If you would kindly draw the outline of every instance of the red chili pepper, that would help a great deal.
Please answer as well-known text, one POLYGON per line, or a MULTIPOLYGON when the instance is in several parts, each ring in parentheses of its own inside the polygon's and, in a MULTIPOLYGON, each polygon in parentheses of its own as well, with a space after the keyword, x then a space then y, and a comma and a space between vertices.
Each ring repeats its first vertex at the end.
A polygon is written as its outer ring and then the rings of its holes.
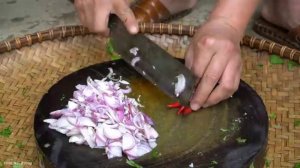
POLYGON ((175 103, 168 104, 167 106, 170 108, 180 108, 181 106, 179 102, 175 102, 175 103))
POLYGON ((183 114, 182 113, 185 108, 184 106, 181 106, 179 110, 177 111, 177 115, 183 114))
POLYGON ((184 114, 182 115, 187 115, 191 113, 192 113, 192 109, 188 107, 185 107, 182 113, 184 114))

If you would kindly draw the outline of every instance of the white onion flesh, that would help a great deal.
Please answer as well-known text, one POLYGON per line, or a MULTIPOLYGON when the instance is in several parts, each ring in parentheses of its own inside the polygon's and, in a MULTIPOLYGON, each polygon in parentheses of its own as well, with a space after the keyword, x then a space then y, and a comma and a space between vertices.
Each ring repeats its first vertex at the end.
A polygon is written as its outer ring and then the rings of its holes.
POLYGON ((140 57, 134 57, 131 61, 131 65, 134 67, 138 61, 139 62, 141 60, 140 57))
MULTIPOLYGON (((93 80, 90 78, 87 79, 87 85, 77 85, 72 97, 69 101, 66 108, 54 111, 50 113, 52 118, 46 119, 43 121, 49 124, 49 128, 57 131, 68 136, 70 143, 85 144, 92 148, 100 148, 105 149, 108 158, 122 157, 122 153, 126 154, 128 159, 135 159, 149 152, 157 146, 156 140, 159 136, 157 132, 153 127, 154 123, 150 117, 140 111, 139 108, 143 106, 133 98, 128 97, 127 94, 131 92, 131 88, 129 86, 129 82, 121 79, 117 80, 113 78, 115 74, 111 68, 109 68, 109 74, 104 78, 100 80, 93 80)), ((133 51, 138 51, 138 49, 134 49, 133 51)))
POLYGON ((135 56, 137 56, 137 54, 139 50, 139 48, 135 47, 132 48, 128 51, 135 56))
POLYGON ((185 88, 186 82, 185 78, 183 74, 181 74, 177 76, 176 75, 177 81, 175 84, 175 94, 177 98, 181 93, 182 93, 185 88))

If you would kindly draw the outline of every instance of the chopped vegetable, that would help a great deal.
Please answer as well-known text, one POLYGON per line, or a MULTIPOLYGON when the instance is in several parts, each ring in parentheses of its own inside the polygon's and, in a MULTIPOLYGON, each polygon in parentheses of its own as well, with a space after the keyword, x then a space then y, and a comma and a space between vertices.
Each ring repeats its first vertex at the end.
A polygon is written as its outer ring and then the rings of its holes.
POLYGON ((239 136, 236 140, 239 144, 243 144, 246 143, 247 139, 244 139, 240 137, 239 136))
POLYGON ((114 55, 111 55, 111 60, 113 61, 121 59, 122 58, 118 55, 116 54, 112 54, 114 55))
POLYGON ((184 106, 181 106, 177 112, 177 116, 178 115, 182 114, 185 108, 184 106))
POLYGON ((23 87, 22 94, 23 96, 27 96, 26 95, 29 90, 29 87, 25 87, 24 89, 23 87))
POLYGON ((109 39, 106 44, 106 51, 110 56, 112 61, 113 59, 113 61, 116 60, 121 59, 121 57, 114 51, 113 46, 110 39, 109 39))
POLYGON ((254 165, 253 161, 249 167, 250 168, 255 168, 254 165))
POLYGON ((179 96, 183 91, 185 89, 186 81, 185 76, 183 74, 179 74, 177 77, 176 75, 177 81, 175 84, 175 93, 176 97, 180 97, 179 96))
POLYGON ((288 66, 288 70, 290 71, 294 70, 295 67, 299 67, 300 65, 300 64, 297 63, 297 62, 289 60, 287 64, 288 66))
POLYGON ((87 79, 87 85, 77 85, 76 90, 73 94, 73 98, 69 100, 66 108, 54 111, 49 114, 54 118, 44 120, 44 122, 49 123, 49 128, 57 131, 68 136, 70 143, 85 144, 92 148, 104 148, 108 158, 122 157, 122 153, 126 154, 129 160, 135 159, 149 152, 157 146, 156 139, 158 138, 158 134, 153 127, 154 124, 151 118, 138 109, 143 106, 135 99, 127 96, 132 90, 129 86, 129 82, 121 79, 117 80, 114 76, 113 70, 110 67, 108 76, 100 80, 93 80, 90 78, 87 79))
POLYGON ((0 123, 4 123, 4 119, 1 115, 0 118, 0 123))
POLYGON ((276 113, 272 112, 274 113, 270 113, 269 116, 269 120, 276 119, 277 115, 276 117, 276 113))
POLYGON ((225 141, 227 140, 228 136, 229 135, 225 135, 222 140, 225 141))
POLYGON ((223 132, 228 132, 230 130, 222 128, 219 130, 223 132))
POLYGON ((156 150, 158 149, 153 149, 155 150, 152 150, 151 154, 151 158, 155 159, 159 157, 160 155, 161 157, 161 153, 158 151, 156 150))
POLYGON ((9 137, 12 133, 11 127, 9 126, 0 131, 0 136, 7 137, 9 137))
POLYGON ((274 124, 274 128, 280 129, 281 127, 281 125, 279 124, 275 125, 274 124))
POLYGON ((178 102, 173 103, 166 105, 170 108, 180 108, 181 106, 182 105, 178 102))
POLYGON ((64 101, 66 98, 64 94, 63 93, 60 99, 60 101, 64 101))
POLYGON ((211 162, 212 165, 217 165, 218 163, 218 162, 214 160, 212 161, 211 162))
POLYGON ((137 54, 139 50, 139 48, 135 47, 132 48, 128 51, 135 56, 137 56, 137 54))
POLYGON ((192 109, 188 107, 184 107, 184 109, 182 113, 183 115, 187 115, 191 113, 192 113, 192 109))
POLYGON ((296 127, 300 126, 300 119, 297 120, 297 118, 294 122, 294 126, 296 127))
POLYGON ((135 168, 143 168, 143 167, 132 160, 126 160, 126 163, 132 167, 135 168))
POLYGON ((271 55, 269 59, 270 63, 273 64, 283 64, 284 62, 284 61, 280 56, 276 55, 271 55))
POLYGON ((138 61, 139 62, 141 60, 140 57, 134 57, 131 61, 131 65, 134 67, 138 61))
POLYGON ((263 67, 263 64, 262 63, 258 63, 257 66, 261 68, 263 67))
POLYGON ((25 146, 22 141, 17 140, 19 141, 16 142, 16 146, 21 149, 23 149, 25 146))
POLYGON ((174 103, 173 103, 166 105, 170 108, 178 108, 177 115, 187 115, 191 113, 192 113, 192 109, 188 107, 182 105, 178 102, 176 102, 174 103))
POLYGON ((295 163, 294 168, 300 168, 300 163, 295 163))
POLYGON ((266 168, 269 168, 271 163, 270 160, 269 160, 265 158, 265 164, 266 168))
POLYGON ((23 165, 22 164, 18 162, 14 162, 12 167, 15 168, 23 168, 23 165))

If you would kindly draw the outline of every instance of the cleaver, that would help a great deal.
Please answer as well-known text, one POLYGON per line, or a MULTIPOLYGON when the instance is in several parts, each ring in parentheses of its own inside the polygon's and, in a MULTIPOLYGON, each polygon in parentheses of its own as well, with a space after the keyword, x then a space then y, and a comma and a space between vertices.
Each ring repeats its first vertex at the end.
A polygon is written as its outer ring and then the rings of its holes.
POLYGON ((119 54, 123 60, 131 66, 140 74, 161 90, 166 94, 180 102, 183 105, 189 105, 190 100, 194 92, 195 87, 197 83, 198 79, 189 69, 185 67, 183 63, 173 57, 163 49, 158 46, 145 36, 141 34, 131 35, 127 30, 120 19, 114 15, 110 19, 109 25, 110 29, 110 34, 111 42, 115 52, 119 54))

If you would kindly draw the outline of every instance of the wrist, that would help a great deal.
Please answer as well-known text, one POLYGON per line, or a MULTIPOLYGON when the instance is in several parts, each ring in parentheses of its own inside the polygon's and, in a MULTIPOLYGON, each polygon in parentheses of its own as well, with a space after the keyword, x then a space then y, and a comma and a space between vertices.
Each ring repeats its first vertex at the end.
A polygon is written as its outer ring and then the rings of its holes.
POLYGON ((237 40, 241 40, 244 34, 245 28, 246 27, 242 26, 241 25, 236 23, 229 18, 228 17, 220 16, 212 16, 212 14, 210 18, 209 16, 208 22, 218 22, 218 23, 223 25, 229 28, 233 31, 236 36, 236 37, 240 38, 237 40))

